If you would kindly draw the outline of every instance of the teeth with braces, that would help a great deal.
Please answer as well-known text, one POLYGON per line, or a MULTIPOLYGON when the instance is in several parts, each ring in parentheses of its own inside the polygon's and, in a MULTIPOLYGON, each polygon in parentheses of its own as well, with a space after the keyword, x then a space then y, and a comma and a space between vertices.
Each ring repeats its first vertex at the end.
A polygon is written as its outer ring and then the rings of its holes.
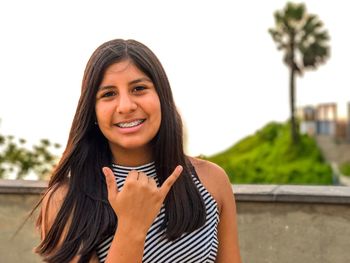
POLYGON ((136 126, 142 123, 145 120, 137 120, 130 122, 118 123, 117 126, 123 128, 128 128, 136 126))

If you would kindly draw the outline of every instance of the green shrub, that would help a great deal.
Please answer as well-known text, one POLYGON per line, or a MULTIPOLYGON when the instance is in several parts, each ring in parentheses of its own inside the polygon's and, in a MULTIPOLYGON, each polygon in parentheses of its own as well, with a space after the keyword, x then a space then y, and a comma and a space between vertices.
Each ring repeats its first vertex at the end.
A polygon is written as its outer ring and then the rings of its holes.
POLYGON ((300 135, 299 140, 299 144, 292 144, 290 133, 290 128, 288 124, 282 124, 273 122, 268 124, 253 135, 246 137, 224 152, 210 157, 205 158, 223 167, 233 183, 258 183, 281 184, 332 184, 332 174, 331 167, 325 162, 319 149, 314 139, 306 135, 300 135))

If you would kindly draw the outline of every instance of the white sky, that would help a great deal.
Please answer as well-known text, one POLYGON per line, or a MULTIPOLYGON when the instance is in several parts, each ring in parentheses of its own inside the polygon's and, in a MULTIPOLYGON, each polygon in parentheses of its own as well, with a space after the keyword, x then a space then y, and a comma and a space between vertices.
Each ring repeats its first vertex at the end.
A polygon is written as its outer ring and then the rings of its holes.
MULTIPOLYGON (((274 26, 273 11, 284 8, 286 1, 280 0, 209 1, 201 0, 191 1, 181 0, 173 1, 159 0, 137 1, 133 0, 113 1, 80 1, 16 0, 0 2, 0 30, 1 34, 0 49, 0 133, 26 138, 33 144, 43 137, 65 145, 79 95, 82 76, 85 65, 93 50, 103 42, 116 38, 131 38, 141 41, 152 49, 160 59, 169 77, 177 105, 182 115, 188 134, 188 151, 190 155, 204 154, 208 155, 224 150, 245 136, 254 132, 269 121, 285 121, 289 116, 288 70, 282 63, 282 53, 278 51, 267 30, 274 26)), ((330 102, 339 102, 341 116, 345 114, 345 103, 350 100, 349 68, 347 64, 350 58, 350 46, 349 29, 350 21, 348 1, 332 0, 305 1, 308 12, 317 14, 324 23, 331 37, 331 58, 315 72, 307 72, 305 76, 297 81, 297 106, 330 102)))

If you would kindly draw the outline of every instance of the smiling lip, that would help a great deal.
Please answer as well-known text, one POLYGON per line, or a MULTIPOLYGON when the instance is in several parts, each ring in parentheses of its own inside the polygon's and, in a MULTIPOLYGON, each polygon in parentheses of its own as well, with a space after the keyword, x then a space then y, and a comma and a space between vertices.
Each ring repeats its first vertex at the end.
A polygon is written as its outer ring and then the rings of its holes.
POLYGON ((130 120, 116 123, 116 124, 113 125, 118 128, 119 132, 124 134, 137 132, 143 125, 146 119, 133 119, 135 120, 130 120))

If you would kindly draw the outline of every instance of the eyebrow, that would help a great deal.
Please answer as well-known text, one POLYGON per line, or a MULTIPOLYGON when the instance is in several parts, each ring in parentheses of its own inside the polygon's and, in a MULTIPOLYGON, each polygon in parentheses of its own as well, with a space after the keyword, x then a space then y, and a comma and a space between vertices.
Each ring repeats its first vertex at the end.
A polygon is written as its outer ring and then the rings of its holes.
POLYGON ((130 82, 129 81, 129 85, 134 84, 145 81, 153 83, 148 77, 143 77, 138 79, 137 79, 130 82))
MULTIPOLYGON (((129 82, 128 85, 131 85, 139 83, 145 81, 152 83, 154 83, 147 77, 141 77, 143 78, 136 79, 129 82)), ((116 87, 113 85, 107 85, 105 86, 100 86, 98 89, 98 91, 104 90, 116 87)))

